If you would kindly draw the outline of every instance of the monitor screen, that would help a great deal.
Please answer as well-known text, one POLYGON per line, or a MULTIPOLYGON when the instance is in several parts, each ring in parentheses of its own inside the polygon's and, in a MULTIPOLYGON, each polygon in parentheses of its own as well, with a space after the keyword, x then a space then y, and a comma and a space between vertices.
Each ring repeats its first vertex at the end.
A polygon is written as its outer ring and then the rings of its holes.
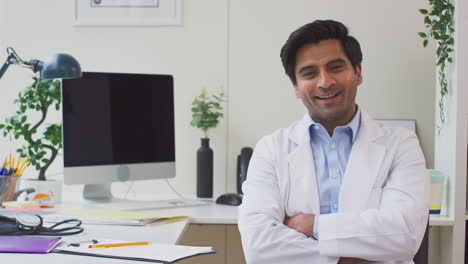
POLYGON ((115 181, 166 178, 175 177, 174 99, 173 78, 169 75, 83 72, 83 77, 78 79, 63 79, 63 131, 65 179, 66 184, 103 184, 115 181))

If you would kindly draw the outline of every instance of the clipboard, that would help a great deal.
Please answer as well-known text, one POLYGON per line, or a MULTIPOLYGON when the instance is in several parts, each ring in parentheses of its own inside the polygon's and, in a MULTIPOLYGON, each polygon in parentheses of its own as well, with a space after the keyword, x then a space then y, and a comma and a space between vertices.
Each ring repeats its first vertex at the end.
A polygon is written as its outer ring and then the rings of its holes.
MULTIPOLYGON (((199 247, 150 243, 149 245, 127 246, 103 248, 87 248, 92 243, 84 243, 77 247, 68 246, 69 242, 63 241, 50 252, 57 253, 83 255, 87 256, 111 258, 131 260, 164 263, 171 263, 186 258, 199 255, 215 253, 211 247, 199 247)), ((103 244, 120 243, 131 242, 129 241, 102 239, 98 239, 103 244)))

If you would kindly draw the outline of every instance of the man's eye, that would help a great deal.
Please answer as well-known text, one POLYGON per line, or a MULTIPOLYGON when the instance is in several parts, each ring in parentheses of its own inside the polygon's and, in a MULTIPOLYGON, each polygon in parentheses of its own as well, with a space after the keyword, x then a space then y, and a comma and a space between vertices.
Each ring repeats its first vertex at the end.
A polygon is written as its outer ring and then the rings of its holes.
POLYGON ((315 75, 317 73, 313 72, 306 72, 302 75, 305 77, 310 77, 315 75))

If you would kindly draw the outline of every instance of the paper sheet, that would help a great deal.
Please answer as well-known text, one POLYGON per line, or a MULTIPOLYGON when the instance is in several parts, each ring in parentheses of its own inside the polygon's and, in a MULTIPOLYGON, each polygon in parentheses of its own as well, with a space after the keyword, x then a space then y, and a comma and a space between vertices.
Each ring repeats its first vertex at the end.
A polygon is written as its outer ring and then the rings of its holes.
MULTIPOLYGON (((80 244, 80 247, 74 247, 68 246, 69 242, 63 241, 51 252, 58 253, 71 253, 83 255, 113 257, 118 258, 138 260, 146 260, 157 261, 172 262, 184 258, 200 254, 204 254, 213 252, 212 247, 198 247, 150 243, 149 245, 127 246, 103 248, 88 248, 89 243, 84 243, 80 244)), ((100 244, 118 243, 133 242, 131 241, 113 240, 99 239, 100 244)))

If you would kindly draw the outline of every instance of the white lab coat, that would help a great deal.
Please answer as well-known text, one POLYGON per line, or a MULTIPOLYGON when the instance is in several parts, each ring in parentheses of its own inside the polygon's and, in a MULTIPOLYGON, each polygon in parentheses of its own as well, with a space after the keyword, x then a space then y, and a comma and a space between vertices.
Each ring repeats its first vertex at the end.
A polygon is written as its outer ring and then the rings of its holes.
POLYGON ((356 257, 388 264, 413 263, 412 259, 418 250, 423 237, 428 219, 429 197, 429 179, 426 174, 424 157, 417 138, 413 132, 401 128, 385 126, 375 121, 362 111, 360 130, 354 143, 349 157, 340 192, 338 213, 324 215, 320 216, 318 241, 283 225, 285 216, 294 216, 301 213, 319 214, 319 195, 308 129, 309 124, 306 117, 285 129, 281 129, 272 134, 261 139, 256 146, 249 166, 247 179, 243 185, 244 198, 239 210, 239 228, 247 264, 301 263, 308 264, 316 263, 320 264, 337 263, 340 257, 356 257))

